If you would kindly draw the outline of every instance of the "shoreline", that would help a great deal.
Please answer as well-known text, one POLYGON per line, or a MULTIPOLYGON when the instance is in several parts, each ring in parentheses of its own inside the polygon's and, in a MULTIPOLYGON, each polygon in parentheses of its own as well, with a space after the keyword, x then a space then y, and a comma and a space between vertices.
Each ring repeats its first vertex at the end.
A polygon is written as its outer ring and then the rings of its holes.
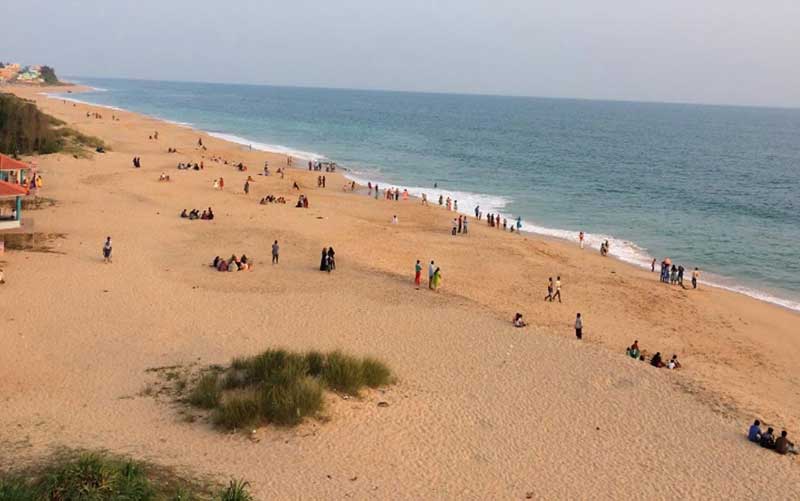
MULTIPOLYGON (((114 106, 94 103, 61 95, 57 92, 41 92, 48 98, 132 113, 192 130, 225 141, 245 147, 249 146, 256 151, 314 161, 328 159, 325 155, 295 149, 289 146, 267 144, 223 131, 209 131, 197 128, 194 124, 176 121, 114 106)), ((759 285, 749 285, 737 283, 735 279, 702 269, 701 284, 710 287, 741 295, 779 307, 800 314, 800 300, 779 296, 780 291, 768 291, 761 289, 759 285)), ((653 258, 634 242, 616 238, 610 235, 593 234, 586 232, 587 248, 599 252, 600 243, 605 240, 611 241, 611 250, 609 256, 634 268, 649 271, 650 262, 653 258), (622 255, 615 249, 620 242, 629 250, 622 255)), ((407 189, 412 198, 419 200, 423 191, 434 194, 428 198, 435 201, 441 193, 446 197, 460 194, 487 199, 503 200, 499 208, 491 207, 482 213, 497 213, 511 221, 515 220, 516 216, 503 213, 501 208, 507 203, 502 196, 451 190, 416 187, 400 184, 387 184, 393 188, 407 189)), ((521 233, 564 243, 568 242, 577 245, 577 237, 568 236, 575 232, 528 223, 523 220, 523 228, 521 233)), ((366 187, 367 179, 346 166, 340 165, 343 177, 366 187)), ((82 84, 64 84, 77 94, 94 91, 105 92, 108 90, 82 84)), ((469 210, 458 210, 458 214, 473 217, 469 210)), ((687 272, 691 272, 691 266, 687 266, 687 272)))
POLYGON ((99 107, 57 101, 20 89, 44 111, 107 143, 107 153, 78 158, 63 153, 35 157, 44 182, 41 194, 55 203, 27 213, 42 235, 57 235, 51 252, 8 251, 3 257, 7 283, 0 286, 11 307, 0 319, 7 346, 0 354, 0 386, 6 405, 0 416, 0 442, 10 444, 10 458, 30 458, 61 446, 109 450, 208 475, 247 479, 256 498, 349 498, 465 499, 576 498, 588 492, 602 499, 652 496, 654 484, 667 497, 786 498, 785 486, 800 483, 797 457, 778 455, 747 442, 744 432, 755 417, 795 438, 800 431, 800 400, 796 399, 800 348, 796 313, 737 294, 709 287, 689 291, 659 285, 651 273, 556 239, 508 233, 474 223, 468 235, 450 236, 451 213, 414 202, 388 202, 341 190, 342 173, 328 174, 328 189, 316 187, 317 170, 287 169, 285 177, 256 175, 266 159, 272 168, 286 165, 284 156, 250 150, 196 131, 123 110, 114 121, 99 107), (326 419, 308 421, 295 430, 266 426, 253 433, 221 434, 201 418, 189 420, 168 402, 148 395, 154 368, 219 366, 272 347, 295 351, 334 350, 382 359, 399 378, 396 385, 352 399, 329 395, 326 419), (413 262, 433 260, 444 270, 441 291, 414 290, 413 262), (634 338, 648 354, 679 355, 681 370, 657 369, 624 355, 634 338), (254 271, 221 274, 208 268, 215 254, 250 256, 254 271), (548 276, 562 276, 563 303, 542 301, 548 276), (189 221, 179 216, 181 209, 210 206, 216 214, 214 221, 189 221), (337 270, 330 274, 318 271, 321 247, 336 247, 337 270), (104 264, 99 250, 107 235, 114 238, 114 264, 104 264), (258 204, 265 193, 286 197, 288 204, 258 204), (575 312, 584 318, 583 341, 574 339, 575 312), (176 170, 176 163, 202 161, 205 170, 176 170), (270 245, 280 240, 280 265, 270 264, 270 245), (518 330, 510 323, 515 312, 522 312, 529 326, 518 330), (291 206, 300 193, 311 199, 308 210, 291 206), (212 189, 213 180, 225 176, 225 191, 212 189), (242 189, 249 174, 255 178, 248 196, 242 189), (233 165, 240 161, 253 167, 240 173, 233 165), (142 168, 133 169, 131 158, 141 157, 142 168), (170 174, 171 182, 158 182, 160 172, 170 174), (199 135, 208 150, 196 148, 199 135))

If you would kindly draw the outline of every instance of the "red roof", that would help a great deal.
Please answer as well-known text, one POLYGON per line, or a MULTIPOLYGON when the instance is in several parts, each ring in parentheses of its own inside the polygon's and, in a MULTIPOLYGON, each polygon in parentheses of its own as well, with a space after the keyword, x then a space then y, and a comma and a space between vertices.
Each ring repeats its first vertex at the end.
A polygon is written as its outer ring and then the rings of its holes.
POLYGON ((0 154, 0 170, 27 170, 32 169, 30 165, 26 163, 12 158, 6 155, 0 154))
POLYGON ((28 190, 23 186, 16 184, 9 183, 4 181, 0 181, 0 197, 11 196, 24 196, 28 194, 28 190))

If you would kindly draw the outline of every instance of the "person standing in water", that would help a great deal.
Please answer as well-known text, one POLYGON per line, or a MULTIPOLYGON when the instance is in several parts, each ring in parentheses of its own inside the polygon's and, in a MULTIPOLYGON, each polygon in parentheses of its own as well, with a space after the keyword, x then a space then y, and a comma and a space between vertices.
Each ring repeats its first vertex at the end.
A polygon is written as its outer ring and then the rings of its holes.
POLYGON ((579 340, 583 339, 582 338, 582 332, 583 324, 582 320, 581 315, 580 313, 577 313, 575 324, 575 328, 576 338, 579 340))
POLYGON ((421 276, 422 267, 420 263, 420 260, 417 260, 415 266, 415 278, 414 280, 417 291, 420 288, 421 276))
POLYGON ((581 231, 579 233, 579 240, 580 248, 583 249, 584 247, 584 233, 585 232, 581 231))

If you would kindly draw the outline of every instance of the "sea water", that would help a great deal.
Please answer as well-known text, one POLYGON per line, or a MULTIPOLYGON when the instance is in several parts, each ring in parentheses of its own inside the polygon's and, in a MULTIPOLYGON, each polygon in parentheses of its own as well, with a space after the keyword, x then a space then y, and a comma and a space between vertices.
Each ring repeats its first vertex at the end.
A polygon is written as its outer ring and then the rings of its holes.
POLYGON ((301 159, 335 159, 353 179, 407 188, 414 194, 426 193, 432 202, 441 194, 457 199, 460 211, 471 214, 479 204, 482 212, 522 218, 524 230, 571 240, 584 230, 592 248, 608 238, 613 256, 647 268, 652 258, 668 257, 687 268, 700 267, 704 280, 800 311, 800 110, 759 108, 353 90, 84 78, 76 78, 96 91, 60 96, 138 112, 210 132, 215 136, 265 150, 290 154, 301 159))

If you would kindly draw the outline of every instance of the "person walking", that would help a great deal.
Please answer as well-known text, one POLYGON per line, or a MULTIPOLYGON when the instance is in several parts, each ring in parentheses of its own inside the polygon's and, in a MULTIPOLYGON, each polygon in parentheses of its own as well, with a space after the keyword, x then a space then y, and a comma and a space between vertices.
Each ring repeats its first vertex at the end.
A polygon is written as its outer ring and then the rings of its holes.
POLYGON ((552 301, 553 299, 553 281, 552 277, 550 277, 548 283, 547 290, 547 294, 544 299, 546 301, 552 301))
POLYGON ((463 222, 463 234, 467 234, 468 232, 468 221, 467 217, 464 217, 463 222))
POLYGON ((328 249, 327 255, 328 259, 328 270, 329 272, 336 269, 335 255, 335 251, 331 245, 328 249))
POLYGON ((433 278, 436 268, 435 269, 435 264, 433 260, 431 260, 430 263, 428 271, 429 281, 428 285, 429 289, 433 289, 433 278))
POLYGON ((279 245, 277 240, 275 240, 272 246, 272 264, 278 264, 279 262, 279 245))
POLYGON ((112 243, 111 238, 112 237, 108 236, 103 247, 102 252, 105 263, 112 263, 112 243))
POLYGON ((582 338, 582 333, 583 323, 581 315, 581 313, 577 313, 575 324, 575 328, 576 338, 579 340, 583 339, 582 338))
POLYGON ((700 276, 700 271, 696 266, 692 272, 692 276, 691 281, 693 290, 694 289, 698 288, 697 287, 698 280, 700 276))
POLYGON ((250 184, 249 180, 247 180, 244 185, 244 192, 247 196, 249 194, 250 188, 250 184))
POLYGON ((557 276, 557 278, 555 284, 555 292, 551 300, 551 301, 555 301, 556 297, 558 298, 559 303, 561 303, 561 283, 560 276, 557 276))
POLYGON ((651 272, 654 272, 655 270, 656 259, 654 257, 651 263, 651 272))
POLYGON ((439 289, 441 285, 442 280, 440 268, 437 267, 434 272, 433 278, 432 280, 433 286, 433 290, 438 292, 439 289))
POLYGON ((421 276, 422 267, 420 263, 420 260, 417 260, 415 266, 415 278, 414 280, 417 291, 420 288, 421 276))

